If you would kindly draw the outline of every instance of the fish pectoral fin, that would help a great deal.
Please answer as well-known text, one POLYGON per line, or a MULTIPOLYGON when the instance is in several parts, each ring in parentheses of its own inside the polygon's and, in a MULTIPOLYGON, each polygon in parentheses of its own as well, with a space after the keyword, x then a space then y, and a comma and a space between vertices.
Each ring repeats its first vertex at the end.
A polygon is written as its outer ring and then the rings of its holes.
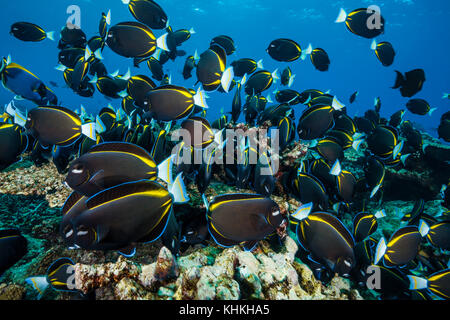
POLYGON ((230 239, 226 238, 216 231, 215 227, 213 227, 211 223, 210 223, 208 227, 210 234, 214 240, 217 244, 223 247, 231 247, 235 245, 238 245, 239 243, 238 241, 234 241, 230 239))
POLYGON ((253 251, 256 247, 258 243, 258 241, 256 240, 251 240, 253 241, 248 241, 244 242, 243 246, 245 251, 253 251))
POLYGON ((103 187, 104 185, 104 170, 100 170, 95 174, 93 175, 89 181, 89 182, 94 184, 100 187, 103 187))
POLYGON ((97 237, 97 243, 101 242, 104 238, 105 239, 109 232, 109 227, 102 225, 98 225, 96 229, 97 237))
POLYGON ((131 244, 127 246, 118 250, 118 253, 128 258, 134 256, 136 252, 136 249, 134 245, 132 244, 131 244))

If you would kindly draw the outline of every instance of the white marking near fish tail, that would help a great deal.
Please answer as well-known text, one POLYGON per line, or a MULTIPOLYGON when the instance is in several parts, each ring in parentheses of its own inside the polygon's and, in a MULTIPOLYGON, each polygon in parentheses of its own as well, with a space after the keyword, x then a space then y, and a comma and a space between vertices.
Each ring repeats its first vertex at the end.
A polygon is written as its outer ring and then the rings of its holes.
POLYGON ((233 67, 230 67, 226 69, 222 75, 221 79, 221 83, 223 90, 227 93, 228 93, 234 77, 234 71, 233 67))
POLYGON ((196 96, 195 94, 193 98, 194 100, 194 104, 206 109, 208 108, 208 106, 206 102, 206 95, 204 91, 199 87, 197 91, 196 96))
POLYGON ((180 173, 175 179, 173 184, 169 186, 168 191, 172 194, 174 201, 174 203, 186 203, 190 201, 189 195, 187 192, 184 182, 182 178, 182 173, 180 173))
POLYGON ((257 63, 257 69, 263 69, 264 68, 263 63, 263 59, 260 59, 257 63))
POLYGON ((92 122, 90 123, 83 124, 81 128, 82 134, 86 136, 95 141, 96 141, 96 131, 95 133, 96 124, 92 122))
POLYGON ((46 33, 46 37, 52 41, 54 41, 54 31, 51 31, 46 33))
POLYGON ((292 218, 299 221, 303 220, 307 218, 311 212, 313 207, 313 203, 311 202, 310 202, 299 207, 294 214, 291 215, 292 218))
POLYGON ((25 282, 34 288, 38 293, 38 300, 41 298, 44 292, 47 288, 49 285, 48 281, 46 276, 38 276, 34 277, 30 277, 26 279, 25 278, 25 282))
POLYGON ((421 218, 419 225, 419 231, 422 236, 423 237, 424 237, 429 233, 430 229, 430 228, 427 223, 423 220, 421 218))
POLYGON ((171 185, 173 181, 172 180, 173 156, 170 156, 165 160, 161 162, 158 166, 158 178, 164 181, 168 184, 171 185))
POLYGON ((345 22, 347 18, 347 14, 343 8, 341 8, 338 16, 336 20, 335 19, 335 23, 341 23, 345 22))
POLYGON ((409 289, 412 290, 419 290, 428 288, 428 280, 424 278, 410 275, 407 276, 410 281, 410 284, 409 289))
POLYGON ((157 47, 158 47, 166 51, 170 51, 168 47, 167 42, 168 33, 163 34, 165 35, 160 36, 157 40, 157 47))
POLYGON ((380 239, 376 248, 374 264, 376 265, 383 257, 386 252, 387 248, 386 241, 384 237, 380 239))

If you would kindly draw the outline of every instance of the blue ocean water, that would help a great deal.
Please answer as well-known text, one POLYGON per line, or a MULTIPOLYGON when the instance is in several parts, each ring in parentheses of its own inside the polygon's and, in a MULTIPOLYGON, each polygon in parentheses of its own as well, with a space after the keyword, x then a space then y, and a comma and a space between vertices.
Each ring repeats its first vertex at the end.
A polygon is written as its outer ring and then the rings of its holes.
MULTIPOLYGON (((418 0, 359 1, 347 0, 343 1, 261 0, 196 0, 192 1, 160 0, 158 2, 169 16, 170 24, 174 30, 193 27, 196 32, 181 48, 191 55, 197 48, 200 53, 208 48, 212 37, 224 34, 233 38, 237 47, 236 53, 228 57, 227 65, 238 58, 263 59, 265 69, 272 71, 278 68, 281 72, 288 64, 296 76, 293 88, 300 92, 309 88, 329 90, 347 105, 349 96, 355 91, 360 92, 356 103, 347 108, 350 115, 363 115, 365 110, 373 107, 374 97, 382 97, 381 115, 387 117, 404 107, 409 98, 403 98, 398 90, 391 89, 395 80, 395 69, 404 72, 418 68, 425 69, 427 79, 423 89, 415 98, 425 98, 436 111, 431 116, 416 116, 408 112, 405 118, 417 123, 425 130, 435 136, 441 115, 449 110, 450 100, 442 100, 442 94, 450 91, 450 81, 448 75, 450 64, 448 57, 449 43, 446 35, 450 27, 450 2, 418 0), (348 31, 345 26, 334 22, 342 6, 347 12, 370 5, 378 5, 386 21, 385 33, 376 40, 392 42, 397 53, 394 64, 390 67, 383 67, 370 48, 371 40, 358 37, 348 31), (296 41, 304 48, 310 43, 327 51, 331 60, 330 70, 326 72, 317 72, 308 59, 304 61, 298 60, 289 64, 276 62, 266 52, 269 43, 276 38, 290 38, 296 41)), ((112 11, 112 24, 134 20, 127 7, 119 0, 57 0, 22 0, 3 2, 0 23, 0 54, 4 56, 11 54, 12 60, 24 66, 41 78, 48 85, 51 80, 59 84, 53 89, 64 106, 75 109, 83 104, 89 112, 94 112, 110 103, 97 91, 93 98, 81 98, 65 87, 62 73, 54 69, 57 64, 59 31, 69 16, 66 11, 70 5, 78 5, 81 10, 81 26, 88 38, 98 33, 98 24, 102 12, 112 11), (11 24, 20 21, 34 22, 48 31, 56 31, 56 41, 45 40, 39 43, 22 42, 9 34, 11 24)), ((106 47, 104 51, 105 65, 110 73, 118 69, 124 74, 129 66, 133 74, 151 74, 144 63, 139 70, 134 68, 131 59, 122 58, 106 47)), ((218 117, 222 108, 230 112, 232 95, 215 92, 210 94, 208 118, 212 120, 218 117)), ((194 86, 196 76, 184 82, 181 74, 185 60, 183 56, 174 62, 170 61, 164 66, 166 72, 172 76, 172 83, 190 88, 194 86)), ((2 89, 0 93, 0 101, 4 104, 13 99, 13 94, 2 89)), ((304 107, 300 105, 296 107, 297 119, 304 107)), ((118 107, 121 100, 115 100, 111 105, 118 107)), ((155 33, 158 37, 164 31, 156 29, 155 33)), ((274 84, 269 92, 278 88, 274 84)))

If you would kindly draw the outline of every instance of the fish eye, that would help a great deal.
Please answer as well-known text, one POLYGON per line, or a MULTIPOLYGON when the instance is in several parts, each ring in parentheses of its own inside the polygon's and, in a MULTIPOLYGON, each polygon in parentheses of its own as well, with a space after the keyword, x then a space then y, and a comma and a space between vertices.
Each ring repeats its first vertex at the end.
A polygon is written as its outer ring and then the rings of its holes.
POLYGON ((72 173, 77 174, 79 174, 83 172, 84 171, 84 167, 83 164, 79 163, 77 163, 73 166, 72 173))

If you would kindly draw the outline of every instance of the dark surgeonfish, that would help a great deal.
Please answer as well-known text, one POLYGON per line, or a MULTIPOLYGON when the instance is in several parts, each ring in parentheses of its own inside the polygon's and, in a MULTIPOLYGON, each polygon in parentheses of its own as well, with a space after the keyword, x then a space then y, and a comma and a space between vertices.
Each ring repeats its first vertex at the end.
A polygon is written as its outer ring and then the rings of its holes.
POLYGON ((171 158, 167 159, 159 165, 156 164, 152 156, 144 149, 136 145, 123 142, 106 142, 92 147, 89 151, 71 163, 65 182, 74 190, 86 196, 92 196, 96 193, 119 184, 144 179, 154 180, 158 177, 167 183, 172 183, 172 166, 171 158))
POLYGON ((37 291, 39 300, 44 294, 46 289, 50 286, 53 290, 63 292, 79 292, 76 288, 75 281, 75 263, 69 258, 60 258, 52 263, 49 267, 47 271, 45 276, 35 276, 25 279, 26 283, 33 287, 37 291))
POLYGON ((117 250, 125 256, 132 256, 135 252, 135 244, 140 243, 147 243, 155 241, 164 233, 173 211, 173 202, 181 203, 188 201, 184 187, 178 176, 175 186, 171 188, 172 194, 160 184, 153 181, 143 180, 125 183, 105 190, 96 194, 85 201, 86 210, 72 218, 71 223, 72 229, 64 233, 68 235, 75 234, 74 245, 89 250, 117 250))
POLYGON ((0 170, 4 169, 20 160, 20 155, 27 149, 28 143, 28 138, 23 129, 19 126, 15 124, 5 123, 0 123, 0 170))
POLYGON ((369 7, 370 8, 363 8, 357 9, 348 14, 341 8, 339 15, 335 22, 337 23, 341 23, 345 22, 348 30, 354 34, 369 39, 374 38, 384 33, 385 20, 378 11, 373 10, 369 7))
POLYGON ((25 127, 31 135, 37 139, 45 147, 50 145, 67 146, 71 145, 83 135, 87 136, 94 140, 96 139, 95 133, 96 127, 96 123, 87 123, 83 124, 79 116, 74 112, 64 107, 48 106, 40 106, 29 111, 25 127))
POLYGON ((291 219, 297 222, 297 227, 296 232, 298 240, 303 249, 310 253, 310 259, 326 266, 329 270, 342 276, 348 276, 356 262, 354 251, 355 242, 352 235, 341 221, 329 213, 323 212, 315 212, 311 213, 312 207, 312 203, 308 203, 300 207, 295 213, 291 215, 291 219))
POLYGON ((87 38, 85 33, 77 26, 68 24, 61 30, 60 34, 61 38, 58 44, 58 49, 63 50, 61 49, 74 48, 85 48, 87 43, 87 38))
POLYGON ((197 149, 203 149, 207 147, 211 144, 216 141, 220 146, 221 142, 222 132, 220 131, 216 134, 214 133, 210 124, 208 120, 204 118, 195 116, 196 117, 191 117, 185 120, 181 123, 181 128, 189 132, 189 140, 188 137, 184 137, 184 141, 187 147, 191 146, 197 149))
POLYGON ((196 62, 194 56, 188 56, 186 59, 182 74, 183 74, 183 78, 186 80, 192 77, 192 71, 196 66, 196 62))
POLYGON ((22 236, 19 230, 11 229, 0 230, 0 276, 7 270, 20 260, 27 252, 27 242, 26 238, 22 236))
POLYGON ((11 34, 18 39, 24 41, 37 42, 42 41, 46 39, 54 40, 54 31, 49 32, 45 32, 41 27, 32 23, 26 22, 17 22, 12 25, 10 33, 11 34))
POLYGON ((108 27, 111 23, 111 11, 108 11, 108 12, 106 15, 103 11, 102 16, 101 20, 100 18, 99 27, 99 32, 101 39, 105 39, 107 35, 107 30, 108 27))
POLYGON ((314 207, 323 210, 328 210, 328 195, 324 187, 320 181, 315 177, 311 175, 302 172, 298 172, 297 176, 293 182, 293 191, 294 193, 302 203, 313 203, 314 207))
POLYGON ((404 97, 411 97, 418 93, 418 92, 422 90, 423 85, 426 80, 425 77, 425 73, 423 69, 416 69, 405 73, 404 75, 398 71, 396 71, 397 76, 395 82, 394 86, 391 88, 396 89, 400 88, 401 95, 404 97))
POLYGON ((378 59, 382 64, 383 66, 387 67, 392 65, 396 54, 394 49, 391 43, 387 42, 381 42, 377 44, 375 39, 371 44, 371 49, 374 50, 376 55, 378 59))
POLYGON ((353 222, 353 232, 354 238, 356 242, 360 242, 364 240, 371 235, 377 230, 378 226, 378 219, 382 218, 386 216, 385 210, 381 210, 374 214, 362 212, 355 216, 353 222))
POLYGON ((250 76, 246 82, 245 87, 245 93, 248 95, 262 94, 261 93, 266 90, 269 89, 274 82, 274 80, 279 79, 278 72, 278 68, 272 73, 268 72, 270 71, 264 70, 258 71, 254 73, 250 76))
POLYGON ((437 108, 431 108, 429 104, 426 100, 422 99, 411 99, 407 102, 406 106, 409 111, 414 114, 419 115, 427 115, 431 116, 432 114, 437 108))
POLYGON ((146 110, 154 119, 162 121, 169 121, 176 120, 188 117, 192 112, 195 104, 203 108, 207 108, 208 107, 205 100, 205 93, 199 88, 196 94, 192 94, 190 91, 182 87, 171 85, 158 87, 148 92, 144 103, 146 106, 146 110))
POLYGON ((150 28, 145 25, 138 22, 122 22, 111 27, 108 32, 106 39, 107 46, 120 56, 135 58, 140 57, 149 57, 156 51, 158 39, 156 39, 150 28))
POLYGON ((301 57, 302 50, 299 44, 294 41, 290 39, 276 39, 270 43, 266 51, 274 60, 284 62, 291 62, 296 60, 301 57))
POLYGON ((202 84, 205 91, 213 91, 222 86, 227 93, 234 77, 234 72, 232 67, 226 68, 227 58, 225 49, 217 44, 213 44, 210 48, 201 54, 197 64, 196 73, 198 80, 202 84))
POLYGON ((315 68, 320 71, 328 71, 330 63, 331 63, 328 55, 324 49, 320 48, 315 48, 312 52, 310 56, 311 61, 315 68))
POLYGON ((436 222, 430 226, 426 222, 422 220, 420 223, 420 227, 424 230, 423 234, 427 239, 433 246, 445 251, 450 250, 450 221, 444 221, 436 222))
POLYGON ((384 237, 380 239, 377 246, 374 263, 377 264, 382 260, 384 265, 390 268, 405 265, 414 259, 417 255, 422 238, 425 234, 425 230, 423 226, 420 229, 416 226, 407 226, 399 229, 393 234, 387 244, 384 237))
POLYGON ((210 46, 214 44, 217 44, 224 48, 226 50, 226 54, 229 55, 233 54, 236 50, 236 48, 233 40, 231 37, 224 35, 219 35, 221 36, 214 37, 211 42, 210 46))
POLYGON ((263 69, 263 64, 261 59, 257 63, 255 60, 248 58, 244 58, 232 62, 231 65, 233 68, 235 76, 239 77, 243 77, 245 74, 250 75, 258 69, 263 69))
POLYGON ((128 5, 129 10, 136 20, 146 25, 152 29, 163 29, 167 27, 168 22, 168 18, 166 14, 162 8, 155 1, 151 0, 122 0, 123 3, 128 5))
POLYGON ((228 194, 215 197, 210 203, 204 197, 204 203, 207 209, 208 229, 211 235, 217 244, 223 247, 229 247, 240 244, 243 244, 245 251, 252 251, 260 240, 277 233, 283 238, 287 221, 281 212, 277 204, 269 198, 254 194, 228 194))
POLYGON ((434 273, 430 275, 426 278, 410 275, 408 277, 410 281, 410 290, 417 290, 428 289, 432 293, 438 297, 442 299, 450 300, 450 269, 447 268, 438 272, 434 273))

